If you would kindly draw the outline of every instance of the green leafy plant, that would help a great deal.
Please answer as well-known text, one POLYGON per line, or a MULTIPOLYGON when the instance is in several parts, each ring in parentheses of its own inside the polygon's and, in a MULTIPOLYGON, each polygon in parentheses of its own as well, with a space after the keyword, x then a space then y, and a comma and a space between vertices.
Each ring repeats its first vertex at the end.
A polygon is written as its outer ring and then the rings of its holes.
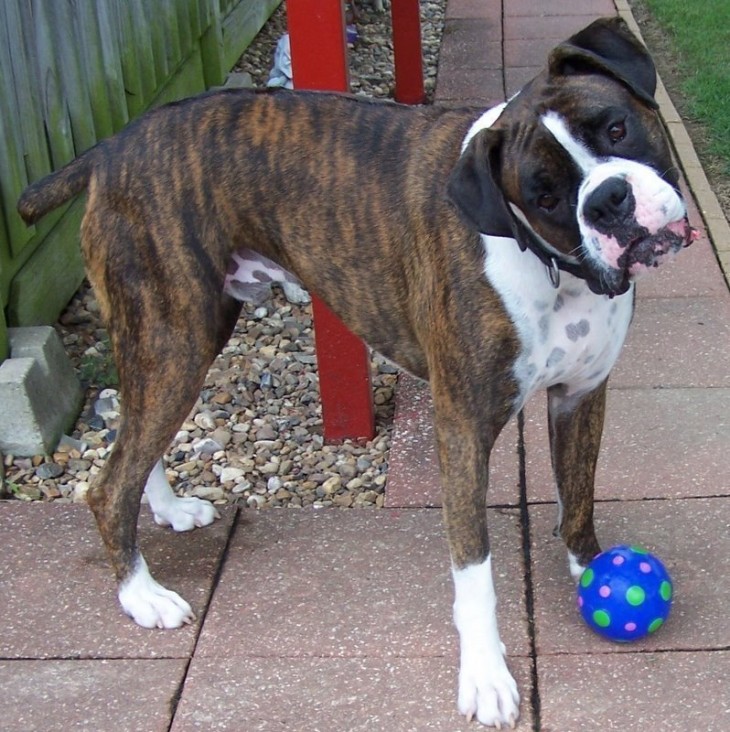
POLYGON ((79 377, 84 383, 101 388, 113 387, 119 385, 119 379, 109 339, 106 334, 95 346, 96 354, 85 354, 82 358, 79 367, 79 377))

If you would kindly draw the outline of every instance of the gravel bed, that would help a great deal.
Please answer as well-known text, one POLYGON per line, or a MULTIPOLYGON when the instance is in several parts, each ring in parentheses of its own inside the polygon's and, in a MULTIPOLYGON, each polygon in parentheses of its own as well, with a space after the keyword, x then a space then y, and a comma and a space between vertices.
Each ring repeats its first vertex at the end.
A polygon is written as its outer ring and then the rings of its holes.
MULTIPOLYGON (((324 446, 310 305, 290 303, 276 286, 270 299, 257 306, 245 304, 234 334, 209 371, 202 393, 164 458, 167 475, 177 494, 202 497, 219 504, 237 504, 261 508, 273 506, 308 506, 368 507, 383 506, 397 370, 373 353, 371 363, 376 411, 376 438, 362 445, 352 441, 336 446, 324 446)), ((92 291, 84 284, 62 315, 57 326, 70 356, 87 390, 83 410, 73 429, 52 455, 27 458, 5 455, 5 495, 20 499, 68 502, 85 500, 86 491, 112 448, 119 417, 119 395, 114 387, 115 375, 107 338, 92 291)), ((349 51, 351 83, 354 92, 388 98, 393 90, 392 48, 389 13, 377 14, 367 0, 359 0, 358 42, 349 51)), ((264 86, 271 68, 274 48, 286 26, 285 9, 279 8, 237 64, 235 70, 249 72, 256 86, 264 86)), ((427 95, 433 96, 445 0, 422 1, 422 29, 427 95)))

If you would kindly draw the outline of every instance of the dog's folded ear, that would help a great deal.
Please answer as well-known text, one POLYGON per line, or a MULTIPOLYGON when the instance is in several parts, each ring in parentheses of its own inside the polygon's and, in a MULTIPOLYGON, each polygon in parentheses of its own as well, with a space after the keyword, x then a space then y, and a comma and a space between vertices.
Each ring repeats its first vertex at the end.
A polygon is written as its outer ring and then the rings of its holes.
POLYGON ((553 76, 598 72, 608 74, 625 85, 639 98, 654 109, 659 108, 654 98, 656 88, 656 68, 647 50, 630 30, 622 17, 600 18, 555 48, 549 58, 549 72, 553 76))
POLYGON ((512 223, 499 182, 499 176, 503 136, 499 130, 486 129, 479 132, 471 139, 450 176, 447 187, 447 194, 466 220, 480 233, 495 236, 513 237, 512 223))

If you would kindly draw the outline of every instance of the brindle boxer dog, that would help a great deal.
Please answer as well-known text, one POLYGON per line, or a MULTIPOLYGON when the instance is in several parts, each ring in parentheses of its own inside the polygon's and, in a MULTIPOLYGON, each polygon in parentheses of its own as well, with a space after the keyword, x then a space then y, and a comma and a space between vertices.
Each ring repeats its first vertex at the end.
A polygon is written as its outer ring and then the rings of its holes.
POLYGON ((137 516, 144 486, 158 522, 183 530, 213 522, 216 509, 201 500, 174 497, 159 460, 199 394, 208 367, 230 335, 241 306, 236 299, 263 267, 272 279, 287 280, 289 271, 315 292, 370 346, 431 384, 455 593, 454 617, 461 640, 459 711, 488 725, 516 724, 520 700, 498 634, 486 514, 486 492, 490 451, 500 431, 536 389, 547 388, 552 456, 559 499, 559 532, 567 546, 574 578, 599 550, 592 519, 594 475, 604 416, 606 381, 623 342, 633 310, 633 280, 694 239, 677 186, 677 175, 654 98, 655 70, 650 57, 620 19, 599 20, 554 49, 547 68, 509 102, 485 113, 472 109, 414 108, 329 94, 220 91, 156 109, 24 192, 18 208, 28 223, 85 189, 89 192, 81 239, 87 268, 110 333, 121 381, 122 416, 115 447, 88 497, 117 576, 122 609, 144 627, 175 627, 194 619, 188 603, 153 580, 137 544, 137 516))

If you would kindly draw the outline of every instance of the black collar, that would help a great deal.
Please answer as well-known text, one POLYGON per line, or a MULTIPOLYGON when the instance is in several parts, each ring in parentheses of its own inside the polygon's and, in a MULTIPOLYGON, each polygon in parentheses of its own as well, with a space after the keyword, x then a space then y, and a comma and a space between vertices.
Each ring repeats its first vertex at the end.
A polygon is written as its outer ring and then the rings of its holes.
POLYGON ((628 290, 628 283, 623 292, 609 291, 604 283, 590 270, 578 260, 566 258, 556 253, 552 248, 548 248, 542 240, 511 212, 514 236, 522 251, 529 250, 546 266, 551 283, 557 289, 560 284, 560 271, 565 271, 586 282, 591 291, 597 294, 607 295, 611 298, 628 290))

